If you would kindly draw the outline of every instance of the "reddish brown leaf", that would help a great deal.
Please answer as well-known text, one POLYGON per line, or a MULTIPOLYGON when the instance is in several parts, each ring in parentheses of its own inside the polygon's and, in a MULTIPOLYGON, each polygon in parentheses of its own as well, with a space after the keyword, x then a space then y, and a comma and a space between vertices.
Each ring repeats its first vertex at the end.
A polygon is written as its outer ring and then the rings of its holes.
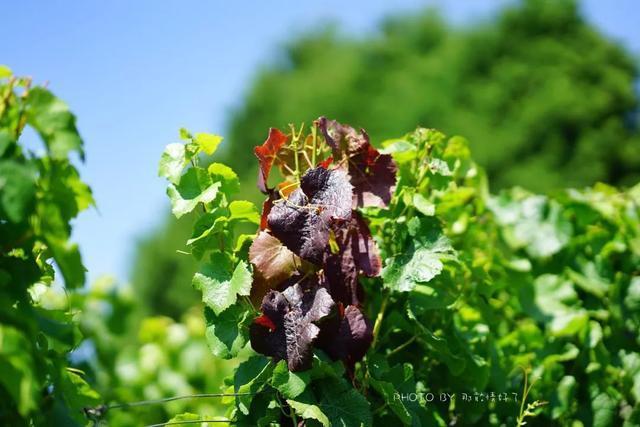
POLYGON ((266 194, 268 193, 268 178, 273 164, 280 149, 286 144, 288 137, 279 130, 275 128, 270 128, 269 134, 267 140, 260 146, 254 147, 254 152, 259 161, 259 168, 257 184, 260 191, 266 194))

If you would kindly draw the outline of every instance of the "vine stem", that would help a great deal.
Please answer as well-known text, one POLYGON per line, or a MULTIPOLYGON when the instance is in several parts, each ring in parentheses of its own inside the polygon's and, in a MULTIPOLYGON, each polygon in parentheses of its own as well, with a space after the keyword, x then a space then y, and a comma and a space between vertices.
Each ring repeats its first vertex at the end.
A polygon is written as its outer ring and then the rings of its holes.
POLYGON ((371 346, 372 350, 376 346, 378 338, 379 333, 384 316, 387 304, 390 296, 389 292, 386 292, 381 304, 381 306, 375 321, 373 331, 373 338, 371 346))
POLYGON ((316 163, 316 159, 317 141, 317 121, 314 121, 312 127, 312 134, 313 142, 312 157, 311 162, 312 160, 312 167, 315 167, 316 163))
POLYGON ((147 400, 131 402, 118 403, 106 406, 107 411, 108 410, 151 405, 164 403, 179 400, 199 398, 206 398, 221 397, 234 396, 253 395, 257 393, 204 393, 202 394, 198 394, 175 396, 166 398, 151 400, 147 400))
POLYGON ((394 354, 402 350, 408 346, 416 340, 417 338, 418 337, 414 336, 409 339, 394 349, 387 353, 385 357, 389 357, 394 354))
POLYGON ((230 424, 236 422, 232 420, 211 420, 204 419, 200 420, 188 420, 168 422, 153 424, 144 427, 159 427, 175 425, 191 424, 212 423, 225 423, 230 424))

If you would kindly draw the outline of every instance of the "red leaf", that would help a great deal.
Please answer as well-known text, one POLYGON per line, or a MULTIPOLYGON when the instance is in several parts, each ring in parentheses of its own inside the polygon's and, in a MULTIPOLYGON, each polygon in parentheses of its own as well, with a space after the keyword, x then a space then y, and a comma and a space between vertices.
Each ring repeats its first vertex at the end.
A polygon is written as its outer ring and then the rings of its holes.
POLYGON ((254 320, 255 323, 259 325, 263 326, 267 328, 271 331, 275 331, 276 327, 276 326, 271 319, 267 316, 263 314, 254 320))
POLYGON ((288 137, 279 130, 275 128, 270 128, 269 134, 267 140, 260 146, 254 147, 254 152, 259 160, 260 171, 259 169, 257 184, 259 189, 264 193, 268 193, 267 181, 278 151, 286 144, 288 137))

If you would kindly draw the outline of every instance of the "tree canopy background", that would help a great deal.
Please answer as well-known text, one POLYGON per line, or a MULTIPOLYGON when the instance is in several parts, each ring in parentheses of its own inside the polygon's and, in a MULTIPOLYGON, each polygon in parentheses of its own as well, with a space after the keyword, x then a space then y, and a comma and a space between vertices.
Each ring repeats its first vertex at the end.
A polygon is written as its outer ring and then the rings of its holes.
MULTIPOLYGON (((408 132, 417 124, 468 137, 476 160, 487 170, 493 190, 516 185, 538 192, 549 192, 561 187, 580 187, 600 181, 623 186, 640 180, 640 139, 637 90, 638 66, 632 55, 585 21, 576 2, 568 0, 557 1, 525 0, 500 12, 493 20, 464 28, 450 26, 433 10, 390 18, 381 24, 380 32, 360 38, 347 37, 332 27, 291 40, 265 68, 258 72, 244 99, 231 117, 221 160, 233 167, 243 180, 242 192, 249 200, 259 197, 255 184, 257 167, 252 148, 265 140, 268 128, 309 121, 322 115, 366 128, 374 143, 408 132)), ((165 226, 140 242, 132 276, 134 288, 150 314, 164 314, 177 317, 198 299, 188 284, 196 266, 187 255, 177 262, 174 250, 189 232, 189 218, 177 223, 169 219, 165 226)))

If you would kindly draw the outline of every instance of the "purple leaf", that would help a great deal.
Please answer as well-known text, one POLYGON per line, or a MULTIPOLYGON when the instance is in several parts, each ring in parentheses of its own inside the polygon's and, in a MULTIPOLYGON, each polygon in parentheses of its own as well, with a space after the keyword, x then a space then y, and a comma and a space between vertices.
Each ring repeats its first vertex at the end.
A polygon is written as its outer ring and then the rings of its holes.
POLYGON ((352 189, 345 172, 341 170, 328 170, 321 167, 317 167, 308 171, 301 179, 300 187, 291 193, 288 198, 274 201, 270 212, 267 218, 267 223, 273 234, 287 247, 302 258, 316 264, 320 264, 329 241, 330 225, 333 219, 346 220, 351 218, 352 189))
POLYGON ((338 317, 328 322, 323 326, 321 335, 318 339, 317 346, 324 351, 334 360, 342 360, 350 367, 363 358, 370 346, 373 338, 371 323, 360 310, 359 308, 353 305, 349 305, 338 317))
POLYGON ((264 297, 261 309, 263 314, 254 320, 250 328, 251 343, 254 350, 265 355, 273 357, 277 360, 286 360, 290 371, 300 371, 310 368, 313 351, 313 344, 321 331, 317 323, 329 315, 334 307, 334 302, 326 289, 318 287, 316 280, 307 280, 289 287, 282 292, 272 290, 264 297))

